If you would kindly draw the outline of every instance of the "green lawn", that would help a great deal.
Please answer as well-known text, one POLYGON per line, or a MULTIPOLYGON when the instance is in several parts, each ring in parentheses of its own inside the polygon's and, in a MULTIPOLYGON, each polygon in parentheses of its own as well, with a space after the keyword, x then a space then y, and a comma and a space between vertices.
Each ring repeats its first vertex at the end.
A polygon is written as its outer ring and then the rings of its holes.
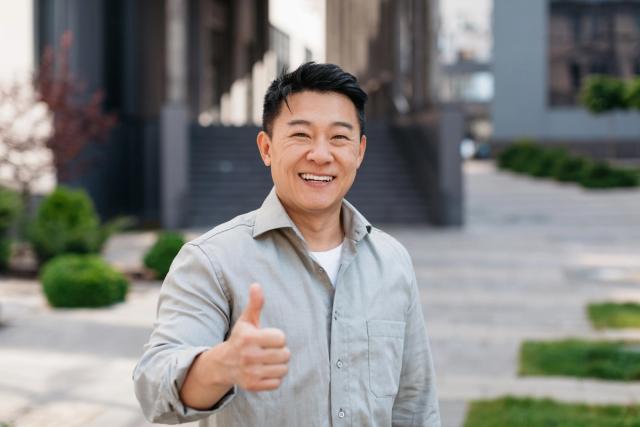
POLYGON ((549 400, 521 399, 509 397, 502 399, 472 402, 463 427, 640 427, 640 406, 594 406, 579 404, 568 404, 560 403, 549 400))
POLYGON ((520 350, 520 366, 519 373, 523 375, 540 376, 538 375, 585 377, 625 381, 640 380, 640 342, 604 341, 587 341, 575 340, 531 342, 524 342, 520 350))
POLYGON ((640 328, 640 304, 634 303, 598 303, 588 305, 588 316, 595 328, 601 329, 604 328, 640 328))

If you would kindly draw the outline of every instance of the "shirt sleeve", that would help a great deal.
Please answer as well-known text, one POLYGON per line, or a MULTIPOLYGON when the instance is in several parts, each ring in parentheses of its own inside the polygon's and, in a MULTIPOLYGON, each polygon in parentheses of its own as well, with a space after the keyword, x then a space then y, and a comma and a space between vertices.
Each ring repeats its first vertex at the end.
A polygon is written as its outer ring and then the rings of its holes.
POLYGON ((197 420, 208 417, 228 404, 237 392, 236 386, 209 410, 198 410, 185 406, 180 399, 179 392, 194 359, 201 353, 224 340, 228 332, 230 323, 230 311, 229 296, 223 287, 211 261, 199 246, 189 243, 183 247, 174 260, 162 286, 158 302, 157 319, 149 341, 145 347, 145 351, 134 370, 133 377, 135 392, 145 416, 150 422, 175 424, 197 420))
POLYGON ((440 427, 441 425, 437 395, 435 373, 421 305, 420 296, 413 268, 410 267, 412 272, 411 293, 411 302, 406 317, 405 337, 399 390, 392 409, 392 425, 398 427, 403 426, 440 427))

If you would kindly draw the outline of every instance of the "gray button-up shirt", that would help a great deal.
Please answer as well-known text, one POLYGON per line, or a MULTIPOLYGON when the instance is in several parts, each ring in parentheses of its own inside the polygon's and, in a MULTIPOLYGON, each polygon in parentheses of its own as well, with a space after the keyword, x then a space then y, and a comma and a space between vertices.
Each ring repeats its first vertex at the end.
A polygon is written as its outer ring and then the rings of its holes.
POLYGON ((440 426, 434 371, 414 272, 408 252, 395 239, 373 227, 347 201, 343 202, 341 217, 346 237, 335 288, 308 249, 302 236, 272 190, 260 209, 240 216, 215 228, 184 246, 175 259, 162 287, 155 327, 134 373, 135 391, 146 417, 152 421, 172 424, 202 419, 201 426, 207 426, 214 416, 219 427, 244 426, 440 426), (277 390, 265 392, 248 392, 235 387, 209 411, 201 411, 185 406, 179 398, 179 392, 190 366, 197 355, 225 339, 248 302, 248 288, 253 281, 262 284, 265 300, 260 326, 280 328, 285 334, 291 354, 288 373, 277 390))

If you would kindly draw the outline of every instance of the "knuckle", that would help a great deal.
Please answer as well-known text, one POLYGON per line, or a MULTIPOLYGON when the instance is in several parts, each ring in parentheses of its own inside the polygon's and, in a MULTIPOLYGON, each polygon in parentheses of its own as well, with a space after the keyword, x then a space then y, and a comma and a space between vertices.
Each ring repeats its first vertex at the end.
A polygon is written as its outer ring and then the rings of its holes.
POLYGON ((286 362, 288 362, 289 361, 291 356, 291 352, 289 348, 287 347, 285 347, 283 351, 283 357, 286 362))

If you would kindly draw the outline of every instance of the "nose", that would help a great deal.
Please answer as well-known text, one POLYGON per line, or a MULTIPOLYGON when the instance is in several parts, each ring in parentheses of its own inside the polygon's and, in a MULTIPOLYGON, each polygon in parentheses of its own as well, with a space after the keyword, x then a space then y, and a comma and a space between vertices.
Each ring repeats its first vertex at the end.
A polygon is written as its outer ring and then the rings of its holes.
POLYGON ((323 138, 314 141, 307 155, 307 160, 320 164, 330 163, 333 159, 330 144, 323 138))

